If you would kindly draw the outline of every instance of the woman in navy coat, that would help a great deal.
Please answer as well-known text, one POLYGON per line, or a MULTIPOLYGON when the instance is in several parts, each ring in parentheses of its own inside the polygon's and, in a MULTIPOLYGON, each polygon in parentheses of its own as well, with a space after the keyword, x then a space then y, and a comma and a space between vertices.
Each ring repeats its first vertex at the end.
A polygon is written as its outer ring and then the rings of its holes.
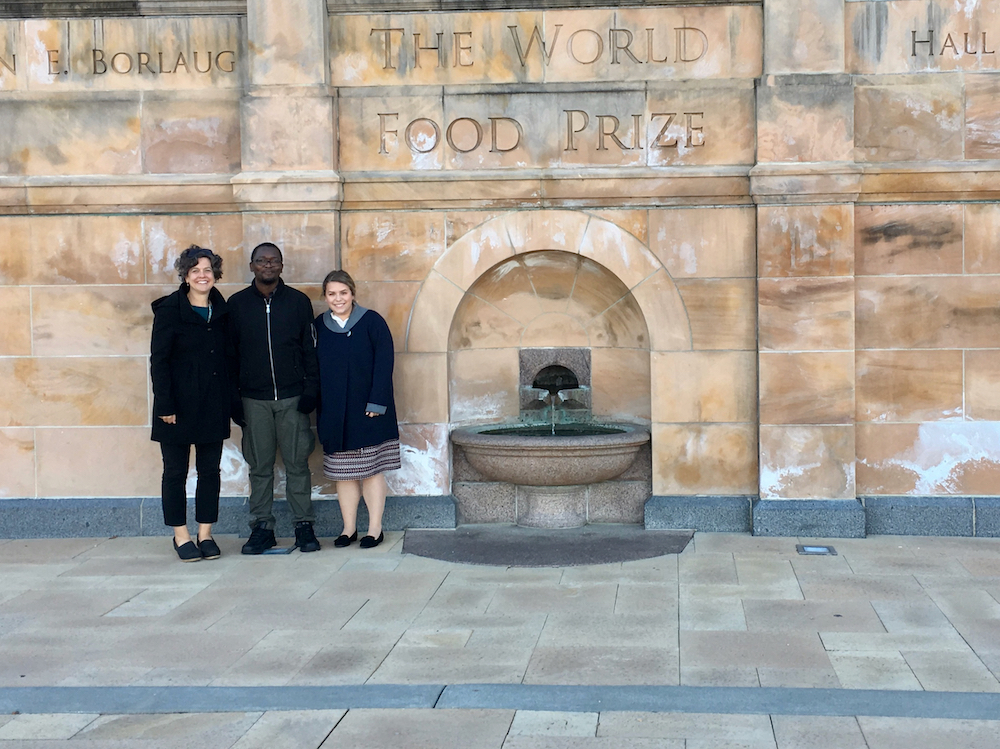
POLYGON ((161 491, 164 521, 174 532, 174 548, 181 560, 187 562, 218 558, 221 552, 212 537, 212 524, 217 521, 221 480, 220 469, 223 442, 230 434, 230 393, 226 343, 227 310, 225 301, 214 285, 222 274, 222 258, 208 249, 192 246, 182 252, 175 265, 182 282, 178 290, 152 303, 154 317, 151 345, 151 374, 153 394, 153 418, 151 439, 160 443, 163 460, 161 491), (191 445, 195 445, 197 478, 195 497, 198 528, 197 540, 193 540, 187 527, 185 486, 191 445))
POLYGON ((331 271, 323 281, 324 298, 330 310, 315 319, 320 377, 320 398, 317 420, 317 431, 324 450, 324 474, 337 482, 337 495, 344 523, 343 533, 333 543, 338 547, 345 547, 357 540, 357 512, 362 495, 368 510, 369 520, 367 534, 360 541, 361 548, 371 548, 383 542, 382 522, 387 487, 384 471, 401 468, 398 426, 393 396, 392 373, 394 360, 392 339, 386 321, 377 313, 355 303, 356 284, 346 271, 331 271))

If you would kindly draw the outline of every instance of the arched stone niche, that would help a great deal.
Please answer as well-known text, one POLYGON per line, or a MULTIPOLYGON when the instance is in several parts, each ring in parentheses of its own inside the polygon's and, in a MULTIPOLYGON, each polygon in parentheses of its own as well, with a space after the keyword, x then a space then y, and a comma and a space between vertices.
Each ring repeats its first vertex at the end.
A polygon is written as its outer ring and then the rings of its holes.
MULTIPOLYGON (((403 350, 397 356, 398 365, 420 375, 420 417, 411 420, 407 432, 420 436, 420 448, 413 450, 421 465, 411 478, 400 476, 391 487, 396 494, 448 494, 461 479, 461 466, 453 467, 448 435, 452 425, 517 418, 518 349, 524 346, 589 346, 594 357, 594 414, 648 423, 656 408, 656 395, 650 381, 650 356, 656 352, 692 350, 692 332, 685 307, 673 280, 656 256, 637 238, 614 223, 582 211, 560 210, 513 211, 482 223, 451 244, 428 273, 412 306, 403 350)), ((481 522, 505 517, 477 518, 481 522)))
POLYGON ((456 310, 449 333, 449 408, 452 425, 518 420, 520 409, 520 379, 519 352, 523 349, 580 348, 590 350, 593 417, 650 423, 649 332, 638 302, 625 284, 602 265, 587 257, 563 251, 544 250, 517 255, 504 260, 480 276, 466 292, 456 310))

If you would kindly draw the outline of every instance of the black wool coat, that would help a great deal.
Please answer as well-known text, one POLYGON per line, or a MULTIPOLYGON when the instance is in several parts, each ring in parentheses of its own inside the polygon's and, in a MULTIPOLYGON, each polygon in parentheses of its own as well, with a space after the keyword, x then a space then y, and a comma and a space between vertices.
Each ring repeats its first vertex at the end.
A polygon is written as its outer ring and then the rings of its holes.
POLYGON ((318 435, 325 453, 341 452, 377 445, 399 437, 392 382, 394 358, 392 337, 386 322, 378 313, 356 306, 346 328, 341 330, 335 321, 328 325, 324 318, 330 318, 330 313, 326 312, 315 319, 320 381, 320 395, 317 422, 318 435), (375 417, 365 416, 368 410, 382 414, 375 417))
POLYGON ((227 333, 228 317, 227 304, 219 291, 213 288, 209 297, 212 310, 211 320, 207 322, 193 309, 187 298, 187 285, 182 283, 179 290, 152 303, 154 318, 151 343, 151 373, 153 396, 152 441, 171 444, 197 444, 223 441, 230 435, 231 354, 227 354, 227 333), (176 415, 176 424, 165 424, 159 416, 176 415))

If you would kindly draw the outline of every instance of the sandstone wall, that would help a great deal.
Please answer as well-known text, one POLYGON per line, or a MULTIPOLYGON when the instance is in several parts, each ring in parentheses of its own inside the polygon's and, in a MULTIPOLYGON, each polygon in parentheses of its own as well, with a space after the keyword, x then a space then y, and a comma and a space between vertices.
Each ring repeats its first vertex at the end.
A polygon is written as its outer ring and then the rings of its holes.
MULTIPOLYGON (((172 259, 190 242, 210 246, 225 257, 224 295, 250 281, 247 252, 260 241, 273 240, 286 250, 285 279, 317 298, 323 273, 342 266, 358 279, 360 301, 385 315, 395 337, 404 467, 390 482, 397 496, 450 495, 463 477, 446 437, 454 424, 512 417, 513 360, 519 347, 569 345, 593 348, 595 411, 652 424, 651 463, 629 506, 634 520, 643 497, 723 496, 779 500, 1000 495, 1000 210, 998 204, 1000 6, 996 2, 771 0, 766 4, 380 13, 376 3, 331 15, 323 0, 249 1, 245 15, 0 20, 0 342, 0 498, 155 497, 160 461, 149 432, 148 342, 151 301, 172 289, 172 259)), ((236 428, 223 458, 225 495, 246 492, 236 428)), ((332 492, 316 470, 316 496, 332 492)))

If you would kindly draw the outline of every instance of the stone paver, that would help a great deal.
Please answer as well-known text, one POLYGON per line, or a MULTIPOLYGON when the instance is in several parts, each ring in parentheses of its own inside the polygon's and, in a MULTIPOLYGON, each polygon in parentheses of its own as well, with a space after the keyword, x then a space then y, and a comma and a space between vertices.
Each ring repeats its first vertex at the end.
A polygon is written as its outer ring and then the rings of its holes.
POLYGON ((314 711, 271 711, 264 713, 242 737, 233 745, 233 749, 316 749, 324 743, 347 712, 343 710, 318 710, 314 711))
POLYGON ((322 745, 323 749, 402 749, 500 749, 512 723, 515 711, 505 710, 362 710, 350 710, 330 736, 322 745))
POLYGON ((96 714, 26 714, 15 716, 8 722, 0 728, 0 741, 7 740, 49 740, 68 739, 99 718, 96 714))
POLYGON ((778 749, 867 749, 867 745, 856 718, 851 717, 801 716, 772 716, 772 726, 778 749))
POLYGON ((931 719, 916 719, 869 717, 860 717, 858 721, 869 749, 959 749, 995 749, 1000 735, 1000 721, 982 721, 931 719))
POLYGON ((535 711, 518 710, 515 714, 508 735, 582 737, 592 737, 596 736, 599 717, 599 713, 577 712, 535 711))
POLYGON ((776 747, 769 717, 765 715, 735 715, 692 713, 685 714, 667 713, 619 713, 602 713, 598 732, 598 736, 615 737, 636 737, 674 739, 685 739, 689 747, 693 742, 715 743, 756 748, 776 747))

